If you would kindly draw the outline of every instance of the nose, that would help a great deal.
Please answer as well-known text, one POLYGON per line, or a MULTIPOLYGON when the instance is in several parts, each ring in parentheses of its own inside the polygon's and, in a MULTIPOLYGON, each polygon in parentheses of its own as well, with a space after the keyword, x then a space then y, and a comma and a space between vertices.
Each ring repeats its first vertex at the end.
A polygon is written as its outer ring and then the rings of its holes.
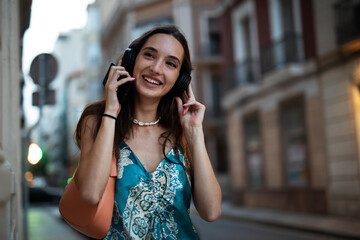
POLYGON ((158 60, 154 61, 150 68, 152 72, 154 72, 156 74, 161 74, 162 72, 162 62, 161 60, 158 60))

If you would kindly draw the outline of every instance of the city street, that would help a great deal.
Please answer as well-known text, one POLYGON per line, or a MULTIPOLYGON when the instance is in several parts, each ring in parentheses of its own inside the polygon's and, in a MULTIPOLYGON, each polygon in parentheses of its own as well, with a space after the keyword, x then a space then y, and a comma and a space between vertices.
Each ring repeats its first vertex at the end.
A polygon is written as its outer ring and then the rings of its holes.
POLYGON ((242 221, 232 220, 221 218, 213 223, 208 223, 204 221, 197 215, 193 215, 192 218, 194 224, 198 230, 199 235, 201 239, 208 240, 254 240, 335 240, 346 239, 344 238, 339 238, 322 235, 317 234, 278 227, 267 225, 253 223, 242 221))
MULTIPOLYGON (((201 238, 207 240, 234 240, 238 239, 245 240, 324 240, 340 240, 345 238, 338 238, 329 236, 306 232, 272 226, 253 223, 222 218, 213 223, 204 222, 198 215, 194 214, 192 216, 193 222, 201 238)), ((50 239, 55 240, 61 240, 65 239, 70 240, 82 240, 89 239, 69 227, 62 219, 58 211, 57 206, 51 205, 44 205, 42 206, 34 206, 29 208, 27 217, 28 221, 28 240, 46 240, 50 239)))

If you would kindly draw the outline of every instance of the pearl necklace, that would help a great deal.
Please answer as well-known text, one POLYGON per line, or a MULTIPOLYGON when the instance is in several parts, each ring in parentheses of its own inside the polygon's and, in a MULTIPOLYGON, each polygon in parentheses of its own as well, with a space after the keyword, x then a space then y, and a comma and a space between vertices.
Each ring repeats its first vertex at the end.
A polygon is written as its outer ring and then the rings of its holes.
POLYGON ((158 124, 158 123, 160 120, 160 118, 153 122, 145 123, 147 122, 141 122, 134 118, 133 121, 133 123, 138 125, 141 126, 152 126, 158 124))

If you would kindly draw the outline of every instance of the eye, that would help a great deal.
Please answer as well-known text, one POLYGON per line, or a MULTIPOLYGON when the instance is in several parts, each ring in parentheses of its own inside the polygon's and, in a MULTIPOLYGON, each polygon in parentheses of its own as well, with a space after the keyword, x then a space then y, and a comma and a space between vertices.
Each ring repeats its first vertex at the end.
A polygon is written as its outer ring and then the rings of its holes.
POLYGON ((169 61, 165 63, 167 64, 167 65, 173 68, 177 68, 177 64, 173 62, 169 61))
POLYGON ((150 58, 154 58, 153 54, 149 52, 145 52, 144 55, 145 57, 150 58))

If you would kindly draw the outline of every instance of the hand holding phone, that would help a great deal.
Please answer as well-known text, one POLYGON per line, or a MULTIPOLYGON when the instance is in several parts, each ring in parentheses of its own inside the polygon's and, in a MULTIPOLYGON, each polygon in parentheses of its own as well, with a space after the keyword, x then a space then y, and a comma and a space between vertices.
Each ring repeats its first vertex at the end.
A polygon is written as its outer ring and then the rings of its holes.
MULTIPOLYGON (((133 81, 128 81, 130 82, 127 82, 118 87, 117 94, 118 100, 120 104, 123 104, 125 100, 126 100, 129 93, 133 85, 133 81)), ((103 80, 103 85, 104 87, 108 79, 110 71, 112 66, 117 66, 113 63, 111 63, 105 76, 103 80)), ((121 80, 123 78, 127 77, 125 76, 121 76, 117 79, 118 81, 121 80)), ((125 65, 124 67, 126 68, 125 65)))

